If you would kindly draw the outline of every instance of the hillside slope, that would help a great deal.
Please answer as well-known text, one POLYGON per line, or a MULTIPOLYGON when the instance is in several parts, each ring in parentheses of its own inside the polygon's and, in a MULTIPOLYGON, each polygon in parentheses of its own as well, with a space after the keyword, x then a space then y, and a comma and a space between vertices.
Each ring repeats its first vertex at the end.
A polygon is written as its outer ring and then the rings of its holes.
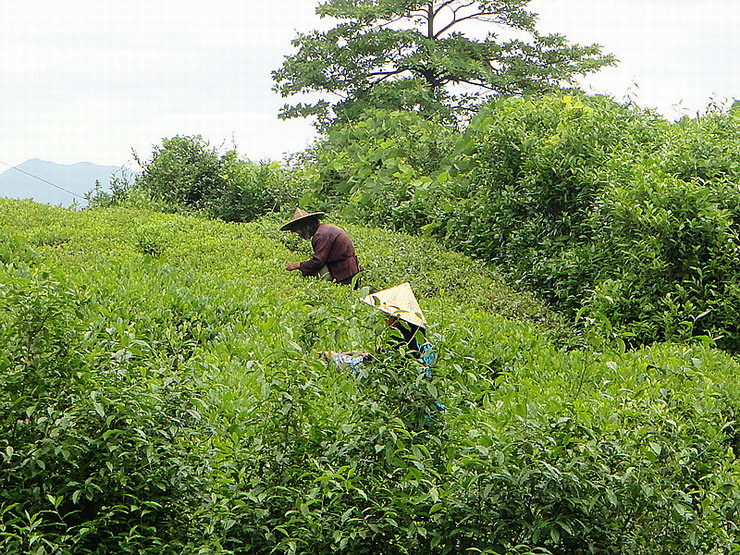
POLYGON ((740 411, 736 361, 706 345, 660 345, 634 352, 611 350, 596 336, 578 348, 565 327, 533 299, 511 292, 483 267, 421 239, 350 226, 365 272, 363 292, 284 272, 285 262, 305 257, 307 245, 278 230, 278 219, 240 225, 130 210, 71 211, 28 202, 0 201, 0 415, 0 483, 0 548, 21 552, 34 542, 51 551, 161 552, 163 546, 181 553, 461 553, 470 550, 496 553, 663 552, 728 552, 738 543, 740 440, 734 424, 740 411), (431 379, 403 353, 383 348, 386 335, 380 314, 358 299, 365 292, 410 280, 427 317, 437 356, 431 379), (319 355, 324 350, 372 351, 374 359, 356 373, 342 371, 319 355))

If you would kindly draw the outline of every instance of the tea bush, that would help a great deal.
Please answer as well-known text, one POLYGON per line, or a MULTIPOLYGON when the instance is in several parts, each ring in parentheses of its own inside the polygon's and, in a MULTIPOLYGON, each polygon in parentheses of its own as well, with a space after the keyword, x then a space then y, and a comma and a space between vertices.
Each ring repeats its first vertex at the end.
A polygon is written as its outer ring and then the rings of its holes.
POLYGON ((588 339, 599 349, 579 346, 559 320, 532 297, 512 292, 489 270, 426 239, 348 225, 365 270, 365 290, 358 291, 283 271, 285 262, 304 256, 306 244, 292 244, 274 215, 245 225, 120 208, 76 211, 0 199, 0 232, 6 236, 0 293, 0 547, 7 552, 68 553, 462 553, 724 553, 740 549, 740 495, 737 363, 730 355, 703 343, 659 344, 632 351, 597 336, 588 339), (388 346, 383 317, 358 298, 367 291, 409 280, 418 293, 438 359, 429 379, 416 360, 388 346), (373 359, 353 374, 337 368, 319 353, 336 349, 372 351, 373 359), (155 255, 140 248, 142 236, 157 246, 155 255))
POLYGON ((696 119, 683 118, 671 127, 669 135, 660 152, 661 161, 668 173, 684 181, 699 180, 704 182, 727 181, 737 183, 740 178, 740 167, 737 162, 740 151, 737 136, 740 125, 740 117, 736 109, 726 114, 713 110, 696 119))
POLYGON ((211 199, 219 195, 226 185, 227 168, 235 158, 235 152, 230 152, 222 155, 199 136, 177 136, 169 139, 164 139, 161 146, 155 146, 150 161, 140 162, 143 169, 137 180, 137 185, 156 199, 172 206, 199 210, 211 199))
POLYGON ((615 185, 608 170, 612 157, 624 151, 641 154, 655 139, 658 128, 666 127, 658 118, 600 97, 555 96, 536 100, 504 99, 479 112, 464 136, 470 170, 458 176, 450 194, 451 209, 436 228, 452 244, 474 256, 497 262, 559 307, 573 309, 579 307, 578 289, 593 283, 604 266, 603 255, 590 249, 599 229, 590 217, 601 194, 615 185), (577 261, 563 260, 567 257, 577 257, 577 261))
POLYGON ((189 374, 176 375, 154 364, 151 344, 137 337, 119 320, 107 320, 94 313, 106 314, 87 293, 54 280, 46 273, 11 264, 3 268, 0 312, 2 348, 0 398, 2 410, 0 452, 2 456, 0 546, 8 553, 105 552, 155 553, 185 538, 187 506, 195 500, 203 461, 188 446, 203 431, 195 397, 199 386, 189 374))
POLYGON ((241 161, 235 161, 228 167, 227 180, 222 190, 208 202, 206 212, 212 217, 226 221, 245 222, 252 221, 265 214, 282 211, 286 207, 291 208, 296 204, 299 194, 287 170, 282 169, 278 163, 263 163, 257 164, 241 161))
POLYGON ((596 218, 602 229, 598 248, 610 254, 608 263, 613 269, 598 282, 582 313, 601 322, 608 328, 614 325, 621 336, 643 342, 660 340, 667 337, 682 341, 699 334, 715 338, 718 344, 734 352, 740 350, 737 315, 739 306, 737 293, 739 270, 737 226, 729 206, 734 206, 740 198, 737 186, 709 187, 699 182, 689 182, 666 176, 659 180, 654 174, 648 179, 636 179, 627 186, 610 191, 602 198, 596 218))

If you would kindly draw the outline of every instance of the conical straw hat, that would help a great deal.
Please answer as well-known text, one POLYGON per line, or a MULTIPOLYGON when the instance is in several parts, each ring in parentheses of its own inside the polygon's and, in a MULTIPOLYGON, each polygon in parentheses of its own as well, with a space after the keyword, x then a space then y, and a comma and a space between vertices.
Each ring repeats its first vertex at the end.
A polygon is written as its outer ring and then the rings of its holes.
POLYGON ((309 213, 297 207, 290 221, 281 226, 280 230, 285 231, 292 229, 297 223, 304 221, 311 218, 319 218, 324 216, 326 214, 322 212, 309 213))
POLYGON ((375 307, 384 312, 392 315, 417 326, 426 327, 426 321, 416 298, 408 281, 399 285, 373 293, 361 299, 363 301, 375 307))

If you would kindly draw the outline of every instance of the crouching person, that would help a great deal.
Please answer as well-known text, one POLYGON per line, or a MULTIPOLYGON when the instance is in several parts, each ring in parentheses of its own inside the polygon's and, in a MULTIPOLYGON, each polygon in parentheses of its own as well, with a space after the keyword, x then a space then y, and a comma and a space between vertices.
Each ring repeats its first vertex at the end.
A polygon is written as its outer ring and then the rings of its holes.
MULTIPOLYGON (((323 212, 308 213, 298 207, 290 220, 279 229, 297 233, 302 239, 311 240, 313 249, 313 255, 310 260, 302 262, 289 262, 286 266, 286 270, 291 271, 298 270, 305 276, 318 276, 345 285, 349 285, 361 270, 352 242, 348 234, 342 229, 333 225, 320 222, 320 218, 324 216, 323 212)), ((354 286, 359 287, 358 279, 354 286)))

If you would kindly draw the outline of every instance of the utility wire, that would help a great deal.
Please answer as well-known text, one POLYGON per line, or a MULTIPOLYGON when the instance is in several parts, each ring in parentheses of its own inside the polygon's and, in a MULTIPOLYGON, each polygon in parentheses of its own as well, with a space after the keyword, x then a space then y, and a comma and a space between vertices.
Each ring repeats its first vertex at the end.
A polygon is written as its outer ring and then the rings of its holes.
POLYGON ((0 163, 24 174, 54 187, 71 195, 78 198, 83 198, 84 196, 66 189, 51 182, 45 179, 32 174, 16 166, 13 166, 4 162, 0 160, 0 163))

